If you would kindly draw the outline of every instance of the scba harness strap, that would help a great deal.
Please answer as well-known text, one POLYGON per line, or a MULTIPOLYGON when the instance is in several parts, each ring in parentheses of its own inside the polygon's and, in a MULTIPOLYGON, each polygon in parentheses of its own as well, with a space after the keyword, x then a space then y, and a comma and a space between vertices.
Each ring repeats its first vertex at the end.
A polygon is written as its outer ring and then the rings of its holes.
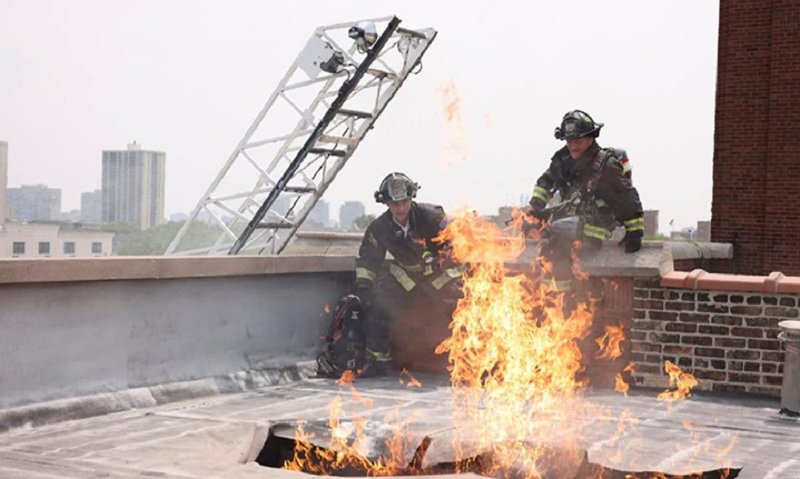
POLYGON ((598 153, 593 161, 592 168, 594 172, 592 176, 586 184, 586 188, 592 189, 594 186, 600 179, 607 164, 609 159, 614 155, 614 149, 602 148, 598 153))

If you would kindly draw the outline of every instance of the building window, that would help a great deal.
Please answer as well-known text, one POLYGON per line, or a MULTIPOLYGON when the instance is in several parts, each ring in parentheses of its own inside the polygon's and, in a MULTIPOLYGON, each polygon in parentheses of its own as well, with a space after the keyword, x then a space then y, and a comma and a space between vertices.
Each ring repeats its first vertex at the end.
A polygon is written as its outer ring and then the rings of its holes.
POLYGON ((48 242, 39 242, 38 245, 38 250, 39 254, 49 254, 50 252, 50 243, 48 242))
POLYGON ((25 254, 25 243, 23 242, 13 242, 12 250, 12 254, 16 255, 20 255, 25 254))
POLYGON ((63 253, 66 254, 75 254, 75 242, 65 242, 63 246, 63 253))
POLYGON ((100 242, 92 242, 91 250, 93 254, 103 253, 102 252, 102 243, 100 242))

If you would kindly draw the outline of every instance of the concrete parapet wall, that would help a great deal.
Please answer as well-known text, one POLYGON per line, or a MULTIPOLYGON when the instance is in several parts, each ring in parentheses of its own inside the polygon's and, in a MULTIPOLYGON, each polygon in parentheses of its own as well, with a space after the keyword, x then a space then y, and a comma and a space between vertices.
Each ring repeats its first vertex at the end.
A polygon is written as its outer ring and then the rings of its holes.
POLYGON ((0 409, 39 402, 226 375, 238 372, 294 366, 298 361, 313 359, 319 348, 321 331, 327 326, 328 316, 323 310, 347 289, 352 276, 353 258, 327 257, 189 257, 185 258, 122 258, 43 260, 0 260, 0 409))
POLYGON ((96 258, 22 259, 0 259, 0 284, 19 283, 136 280, 169 279, 242 276, 254 276, 287 273, 307 273, 352 271, 356 265, 354 255, 334 255, 320 254, 303 256, 191 256, 183 257, 143 256, 96 258))

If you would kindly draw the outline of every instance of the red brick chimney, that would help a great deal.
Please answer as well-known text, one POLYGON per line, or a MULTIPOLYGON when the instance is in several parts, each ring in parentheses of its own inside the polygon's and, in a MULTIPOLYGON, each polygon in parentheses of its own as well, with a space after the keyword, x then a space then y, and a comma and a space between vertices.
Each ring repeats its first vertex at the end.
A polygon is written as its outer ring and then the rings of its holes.
POLYGON ((800 275, 800 0, 721 0, 720 8, 711 236, 713 241, 734 243, 733 272, 743 274, 767 274, 772 271, 781 271, 788 275, 800 275))

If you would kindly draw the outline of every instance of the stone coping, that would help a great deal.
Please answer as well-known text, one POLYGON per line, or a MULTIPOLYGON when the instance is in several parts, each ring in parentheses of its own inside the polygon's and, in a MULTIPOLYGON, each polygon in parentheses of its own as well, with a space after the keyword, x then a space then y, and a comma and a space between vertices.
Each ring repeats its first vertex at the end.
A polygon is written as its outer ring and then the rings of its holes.
MULTIPOLYGON (((94 258, 12 258, 0 260, 0 284, 89 281, 167 279, 220 277, 275 274, 342 272, 354 271, 357 249, 351 252, 352 234, 345 235, 337 241, 328 234, 324 234, 314 240, 320 241, 318 247, 311 243, 308 236, 301 246, 278 256, 118 256, 94 258)), ((646 243, 638 254, 627 254, 615 244, 609 243, 599 250, 586 255, 582 264, 582 270, 593 276, 658 277, 672 271, 672 257, 670 247, 659 242, 646 243)), ((526 271, 535 262, 539 251, 534 242, 530 242, 521 256, 508 264, 512 269, 526 271)))
POLYGON ((726 243, 702 242, 680 241, 663 242, 669 245, 674 260, 701 259, 731 259, 733 256, 733 248, 732 244, 726 243))
POLYGON ((355 258, 349 255, 291 256, 222 256, 147 256, 84 258, 58 258, 36 259, 14 258, 0 260, 0 284, 54 282, 124 280, 172 279, 302 273, 340 272, 354 270, 355 258))
POLYGON ((773 294, 800 294, 800 277, 789 277, 780 272, 773 272, 766 276, 757 276, 711 273, 701 269, 696 269, 690 272, 673 271, 662 276, 661 287, 700 290, 729 291, 766 293, 773 294))
MULTIPOLYGON (((0 259, 0 284, 81 281, 165 279, 215 277, 274 274, 337 272, 353 271, 362 233, 298 232, 298 240, 281 256, 146 256, 87 258, 16 258, 0 259)), ((600 276, 651 277, 660 276, 667 278, 667 284, 677 284, 683 276, 672 268, 673 259, 696 258, 727 258, 730 254, 729 245, 710 243, 645 242, 642 251, 632 255, 625 254, 616 244, 609 242, 599 251, 585 257, 582 267, 589 275, 600 276)), ((535 242, 529 241, 525 253, 511 264, 517 269, 524 269, 534 262, 538 251, 535 242)), ((783 289, 792 287, 793 279, 787 278, 780 282, 783 289)), ((764 291, 759 285, 750 286, 742 291, 764 291)), ((706 276, 702 284, 717 277, 706 276)), ((760 284, 764 280, 743 280, 760 284)))

